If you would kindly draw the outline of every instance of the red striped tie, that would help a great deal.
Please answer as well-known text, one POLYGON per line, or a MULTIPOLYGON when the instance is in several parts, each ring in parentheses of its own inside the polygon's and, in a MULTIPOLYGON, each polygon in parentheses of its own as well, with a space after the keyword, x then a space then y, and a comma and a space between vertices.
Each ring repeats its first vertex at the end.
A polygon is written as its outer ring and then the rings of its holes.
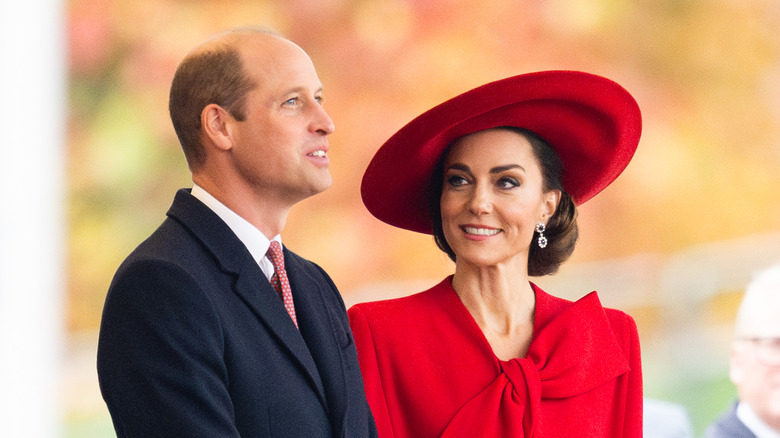
POLYGON ((290 284, 285 270, 283 253, 279 242, 275 241, 271 241, 267 256, 273 264, 275 271, 271 279, 271 283, 274 288, 281 298, 288 313, 297 327, 298 326, 294 304, 290 284))

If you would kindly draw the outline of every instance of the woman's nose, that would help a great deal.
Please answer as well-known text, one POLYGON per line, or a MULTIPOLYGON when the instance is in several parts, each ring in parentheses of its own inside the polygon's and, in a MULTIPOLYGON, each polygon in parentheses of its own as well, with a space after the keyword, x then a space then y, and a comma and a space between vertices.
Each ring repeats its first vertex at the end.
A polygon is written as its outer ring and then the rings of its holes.
POLYGON ((470 209, 473 214, 478 215, 489 214, 492 210, 492 200, 488 189, 478 185, 474 190, 470 202, 470 209))

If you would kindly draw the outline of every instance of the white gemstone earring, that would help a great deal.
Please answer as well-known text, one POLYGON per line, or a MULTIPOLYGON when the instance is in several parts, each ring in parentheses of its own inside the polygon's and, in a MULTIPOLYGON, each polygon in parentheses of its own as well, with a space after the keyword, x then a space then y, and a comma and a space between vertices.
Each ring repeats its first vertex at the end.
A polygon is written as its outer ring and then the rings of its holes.
POLYGON ((538 222, 536 225, 535 229, 536 231, 539 235, 537 241, 539 247, 544 249, 547 245, 547 239, 543 234, 546 229, 545 224, 542 222, 538 222))

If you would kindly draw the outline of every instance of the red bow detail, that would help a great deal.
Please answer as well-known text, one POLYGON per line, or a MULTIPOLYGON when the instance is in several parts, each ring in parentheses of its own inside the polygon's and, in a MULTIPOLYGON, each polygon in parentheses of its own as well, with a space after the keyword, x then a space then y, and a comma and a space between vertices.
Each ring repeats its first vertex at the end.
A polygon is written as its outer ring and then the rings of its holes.
POLYGON ((466 436, 515 437, 530 438, 534 436, 540 416, 540 405, 543 398, 568 398, 584 393, 629 371, 629 361, 612 333, 612 329, 596 294, 592 293, 574 303, 538 331, 532 341, 526 358, 501 361, 497 359, 499 371, 495 380, 460 409, 450 422, 442 437, 457 438, 466 436))

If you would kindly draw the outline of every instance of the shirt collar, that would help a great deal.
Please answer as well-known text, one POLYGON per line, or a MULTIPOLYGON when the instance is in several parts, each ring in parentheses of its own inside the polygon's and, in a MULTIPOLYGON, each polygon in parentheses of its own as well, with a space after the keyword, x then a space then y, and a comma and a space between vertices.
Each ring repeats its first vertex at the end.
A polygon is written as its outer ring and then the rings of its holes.
POLYGON ((221 218, 245 246, 268 279, 270 279, 274 272, 274 268, 270 261, 266 256, 271 240, 278 241, 281 245, 281 236, 278 234, 269 240, 266 236, 250 223, 227 207, 201 187, 194 183, 191 194, 196 198, 202 202, 221 218))
POLYGON ((757 438, 780 438, 780 433, 774 430, 761 419, 755 412, 749 404, 740 401, 737 406, 736 412, 737 416, 745 425, 749 429, 755 434, 757 438))

